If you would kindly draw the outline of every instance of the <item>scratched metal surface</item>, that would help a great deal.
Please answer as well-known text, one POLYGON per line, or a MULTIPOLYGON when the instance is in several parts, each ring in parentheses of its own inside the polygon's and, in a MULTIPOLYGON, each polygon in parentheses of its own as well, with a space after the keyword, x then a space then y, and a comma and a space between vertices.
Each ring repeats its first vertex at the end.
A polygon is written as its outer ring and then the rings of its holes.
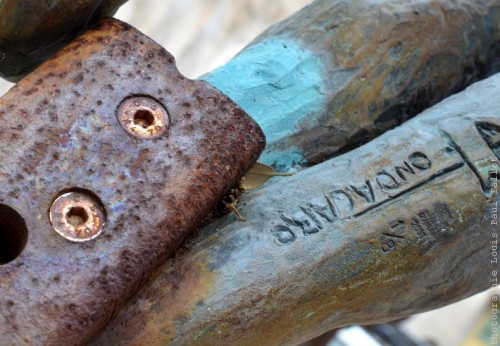
POLYGON ((498 265, 491 262, 491 234, 497 228, 491 224, 493 208, 499 199, 496 175, 500 153, 500 73, 442 102, 398 128, 351 152, 303 171, 292 177, 275 179, 264 187, 244 195, 239 210, 249 221, 237 223, 232 215, 205 227, 172 259, 162 266, 92 344, 107 345, 111 341, 123 345, 293 345, 337 327, 355 323, 379 323, 442 306, 489 288, 491 273, 498 265))
MULTIPOLYGON (((36 344, 53 345, 83 343, 106 323, 127 297, 133 293, 154 267, 171 254, 189 232, 200 223, 215 204, 255 161, 264 145, 262 133, 256 123, 224 95, 205 82, 186 79, 176 70, 174 58, 157 44, 126 24, 110 19, 102 21, 22 80, 0 100, 0 184, 1 226, 23 223, 10 214, 5 206, 12 208, 24 219, 28 232, 27 246, 18 258, 0 267, 0 345, 36 344), (95 193, 104 206, 107 218, 103 233, 94 240, 84 243, 71 243, 61 237, 50 227, 48 211, 54 199, 63 191, 72 188, 83 188, 95 193), (132 95, 149 95, 166 107, 170 124, 166 133, 158 138, 146 140, 133 137, 122 129, 115 113, 120 101, 132 95)), ((16 240, 3 228, 0 237, 16 240)))

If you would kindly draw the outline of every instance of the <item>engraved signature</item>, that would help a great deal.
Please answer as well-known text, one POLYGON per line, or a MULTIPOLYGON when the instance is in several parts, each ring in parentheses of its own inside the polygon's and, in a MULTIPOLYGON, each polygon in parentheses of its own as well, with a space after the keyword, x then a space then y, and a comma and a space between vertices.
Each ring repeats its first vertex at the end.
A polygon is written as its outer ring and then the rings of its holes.
MULTIPOLYGON (((278 210, 278 215, 283 224, 276 225, 271 230, 276 243, 283 245, 291 244, 297 240, 297 236, 293 229, 298 227, 305 237, 319 232, 328 224, 362 216, 412 191, 416 190, 461 168, 468 167, 476 175, 486 196, 492 185, 480 173, 468 156, 449 134, 444 131, 440 131, 449 146, 444 149, 449 153, 454 151, 461 160, 455 162, 440 170, 433 170, 433 163, 427 154, 419 151, 411 153, 404 161, 391 167, 379 171, 375 176, 367 178, 363 184, 349 184, 335 188, 320 197, 315 197, 298 207, 296 211, 286 211, 278 210)), ((433 209, 429 208, 423 210, 410 220, 396 220, 390 223, 388 229, 382 233, 383 240, 382 251, 389 252, 400 242, 404 239, 404 234, 409 228, 415 232, 420 242, 432 241, 440 232, 445 232, 454 220, 447 205, 443 203, 433 204, 433 209)), ((497 125, 481 122, 476 122, 475 127, 478 135, 498 157, 500 150, 500 129, 497 125)))

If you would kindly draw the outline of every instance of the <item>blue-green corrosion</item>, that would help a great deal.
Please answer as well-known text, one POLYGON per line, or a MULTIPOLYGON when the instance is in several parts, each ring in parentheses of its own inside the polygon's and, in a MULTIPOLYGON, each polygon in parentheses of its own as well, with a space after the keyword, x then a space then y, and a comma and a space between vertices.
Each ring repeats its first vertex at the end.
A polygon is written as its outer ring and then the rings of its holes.
POLYGON ((227 95, 248 113, 261 127, 266 135, 267 145, 266 149, 259 160, 282 169, 288 169, 304 161, 302 151, 288 141, 298 130, 300 126, 304 126, 304 119, 310 122, 315 122, 318 115, 324 113, 326 98, 324 91, 325 79, 323 64, 320 58, 312 52, 305 49, 297 42, 291 39, 275 38, 261 41, 246 48, 225 65, 208 74, 201 77, 227 95))

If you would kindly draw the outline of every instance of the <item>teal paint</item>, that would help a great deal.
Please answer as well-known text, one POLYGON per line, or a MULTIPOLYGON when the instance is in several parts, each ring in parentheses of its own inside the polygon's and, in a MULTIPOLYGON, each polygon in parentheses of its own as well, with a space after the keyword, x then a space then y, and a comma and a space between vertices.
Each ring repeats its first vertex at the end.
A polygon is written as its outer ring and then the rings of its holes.
POLYGON ((284 145, 299 128, 305 124, 304 119, 308 118, 311 123, 316 123, 316 116, 325 112, 326 96, 323 91, 326 77, 321 59, 313 53, 303 48, 295 41, 291 39, 267 39, 246 48, 225 65, 200 78, 208 82, 226 94, 256 120, 262 128, 266 136, 267 146, 259 161, 274 165, 282 169, 287 169, 303 161, 302 151, 290 144, 284 145))

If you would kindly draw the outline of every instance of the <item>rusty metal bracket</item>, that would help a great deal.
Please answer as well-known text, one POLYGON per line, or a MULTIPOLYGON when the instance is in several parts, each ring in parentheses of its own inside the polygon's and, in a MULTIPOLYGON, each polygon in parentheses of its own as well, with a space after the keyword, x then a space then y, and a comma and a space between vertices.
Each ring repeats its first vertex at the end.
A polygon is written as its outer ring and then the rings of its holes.
POLYGON ((215 205, 255 161, 266 143, 258 125, 227 97, 205 82, 186 79, 176 70, 174 58, 160 46, 128 25, 113 19, 105 19, 85 33, 20 82, 0 100, 0 260, 0 334, 4 344, 69 344, 85 342, 109 321, 118 307, 135 291, 153 269, 177 248, 187 234, 202 222, 215 205))

